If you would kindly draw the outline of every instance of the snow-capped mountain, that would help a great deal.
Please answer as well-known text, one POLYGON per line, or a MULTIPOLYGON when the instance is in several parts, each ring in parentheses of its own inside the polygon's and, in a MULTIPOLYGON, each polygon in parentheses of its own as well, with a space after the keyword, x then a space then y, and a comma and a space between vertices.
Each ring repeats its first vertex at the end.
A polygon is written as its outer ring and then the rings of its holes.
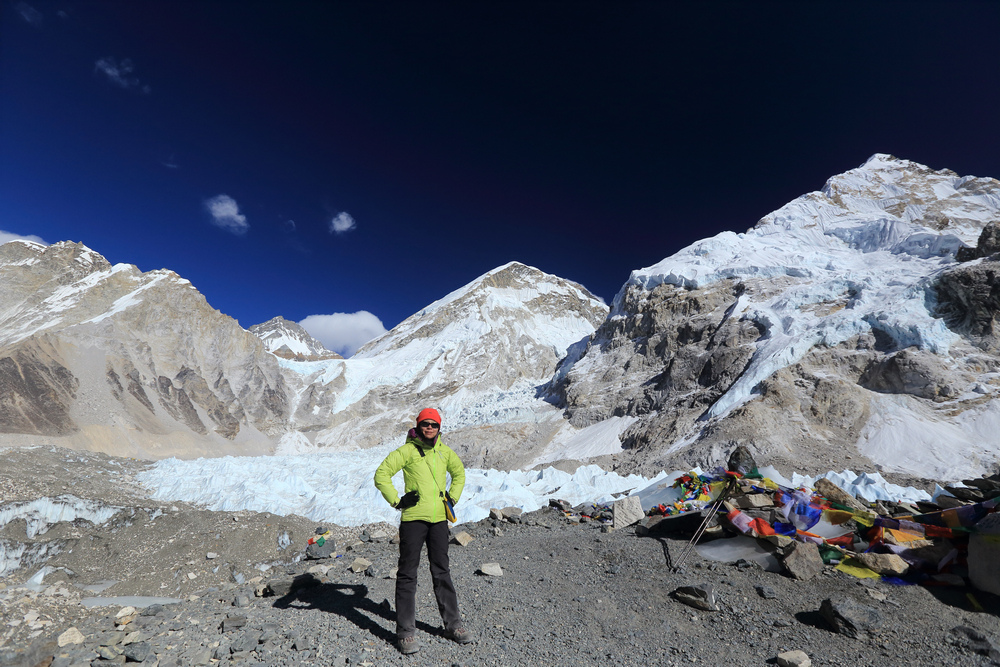
POLYGON ((297 431, 285 438, 281 451, 288 454, 319 446, 338 449, 365 447, 403 436, 421 407, 436 406, 442 411, 452 445, 462 449, 471 462, 516 463, 518 467, 530 459, 529 454, 544 445, 562 420, 559 411, 538 393, 570 346, 586 339, 605 318, 608 306, 579 285, 515 262, 496 268, 414 314, 346 360, 322 362, 282 362, 287 385, 292 389, 293 423, 297 431))
POLYGON ((191 284, 169 271, 140 272, 131 265, 112 265, 80 244, 39 245, 17 240, 0 249, 0 430, 5 444, 54 443, 152 458, 230 453, 342 451, 398 442, 421 406, 441 409, 448 441, 472 467, 511 469, 575 459, 640 473, 723 462, 736 443, 748 444, 762 462, 806 472, 855 467, 944 480, 969 478, 996 467, 1000 454, 1000 181, 935 170, 887 155, 875 155, 860 167, 831 178, 821 190, 800 196, 741 234, 727 232, 699 241, 650 267, 633 271, 609 308, 579 285, 514 262, 497 268, 421 310, 347 359, 308 360, 308 340, 279 318, 254 328, 286 359, 268 353, 261 340, 209 306, 191 284))
POLYGON ((999 263, 988 257, 962 266, 955 258, 959 250, 975 244, 986 224, 1000 221, 1000 181, 966 177, 877 153, 860 167, 830 179, 821 191, 804 195, 765 217, 744 234, 728 232, 697 242, 653 266, 634 271, 615 299, 609 316, 580 357, 567 359, 553 388, 576 426, 598 423, 617 415, 635 419, 622 439, 629 467, 648 471, 677 464, 718 463, 736 442, 750 444, 764 460, 803 469, 865 465, 911 475, 951 479, 974 476, 1000 459, 1000 364, 993 336, 999 263))
POLYGON ((26 241, 13 241, 0 246, 0 420, 0 430, 6 443, 41 444, 51 442, 65 446, 149 458, 267 452, 287 427, 287 398, 276 358, 265 351, 259 339, 243 330, 233 319, 211 308, 202 295, 186 280, 167 270, 142 273, 133 265, 110 265, 102 256, 79 243, 63 242, 47 247, 26 241))
POLYGON ((300 361, 311 361, 329 359, 342 359, 342 356, 325 348, 323 344, 314 338, 300 325, 281 316, 277 316, 266 322, 249 327, 248 331, 262 340, 266 349, 273 354, 285 359, 292 359, 300 361))

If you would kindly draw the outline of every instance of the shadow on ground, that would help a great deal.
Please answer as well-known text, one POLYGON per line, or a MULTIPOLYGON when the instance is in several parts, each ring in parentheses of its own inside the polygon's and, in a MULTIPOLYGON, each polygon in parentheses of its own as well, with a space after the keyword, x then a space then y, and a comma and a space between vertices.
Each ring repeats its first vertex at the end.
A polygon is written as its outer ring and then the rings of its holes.
MULTIPOLYGON (((367 586, 358 584, 320 583, 311 575, 301 575, 296 577, 288 593, 276 599, 272 606, 278 609, 287 609, 292 607, 318 610, 338 615, 359 628, 392 645, 396 639, 395 628, 396 616, 388 599, 378 604, 368 597, 369 590, 367 586)), ((426 634, 444 636, 443 628, 433 627, 418 621, 416 626, 426 634)))
POLYGON ((1000 618, 1000 596, 970 587, 938 586, 926 586, 927 590, 939 601, 946 605, 970 612, 981 613, 986 613, 1000 618))

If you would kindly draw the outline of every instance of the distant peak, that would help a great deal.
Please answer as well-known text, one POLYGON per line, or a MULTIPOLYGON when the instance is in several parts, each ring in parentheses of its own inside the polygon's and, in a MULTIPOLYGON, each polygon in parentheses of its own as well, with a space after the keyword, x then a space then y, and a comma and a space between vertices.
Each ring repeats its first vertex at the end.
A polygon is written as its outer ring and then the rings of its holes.
POLYGON ((279 315, 263 323, 253 326, 255 327, 264 328, 270 325, 275 325, 273 326, 282 325, 294 325, 299 326, 295 322, 287 319, 279 315))
POLYGON ((282 316, 277 316, 267 321, 251 326, 247 330, 262 340, 267 350, 277 356, 289 359, 304 360, 339 359, 343 356, 329 350, 318 340, 311 335, 298 323, 287 319, 282 316))

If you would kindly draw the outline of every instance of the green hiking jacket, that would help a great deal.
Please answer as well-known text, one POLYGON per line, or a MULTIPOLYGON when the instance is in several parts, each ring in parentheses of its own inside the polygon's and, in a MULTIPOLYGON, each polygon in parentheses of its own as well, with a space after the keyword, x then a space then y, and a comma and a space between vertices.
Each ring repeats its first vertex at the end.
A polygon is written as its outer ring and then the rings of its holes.
POLYGON ((404 493, 415 490, 419 493, 419 501, 415 506, 402 510, 401 521, 425 521, 434 523, 446 520, 443 499, 446 491, 457 504, 463 490, 465 482, 464 466, 456 453, 438 438, 432 447, 424 448, 420 439, 411 431, 404 445, 390 453, 375 471, 374 484, 389 504, 395 507, 401 498, 392 482, 392 477, 402 469, 404 474, 404 493), (446 472, 451 475, 451 487, 447 487, 446 472))

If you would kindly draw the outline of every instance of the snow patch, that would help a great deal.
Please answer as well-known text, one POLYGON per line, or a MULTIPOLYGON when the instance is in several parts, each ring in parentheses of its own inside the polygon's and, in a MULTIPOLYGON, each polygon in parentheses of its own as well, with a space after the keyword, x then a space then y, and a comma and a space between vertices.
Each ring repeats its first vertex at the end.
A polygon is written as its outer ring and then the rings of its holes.
POLYGON ((545 449, 528 467, 531 467, 564 459, 584 460, 593 457, 618 453, 622 451, 620 436, 629 427, 636 422, 638 417, 613 417, 578 430, 571 427, 564 428, 555 436, 545 449))

